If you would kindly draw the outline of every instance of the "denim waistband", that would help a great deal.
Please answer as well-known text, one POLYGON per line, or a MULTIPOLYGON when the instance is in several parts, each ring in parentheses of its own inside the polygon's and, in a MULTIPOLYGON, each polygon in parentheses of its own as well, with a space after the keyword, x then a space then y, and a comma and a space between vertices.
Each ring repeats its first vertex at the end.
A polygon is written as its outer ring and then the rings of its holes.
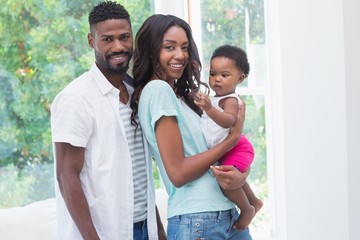
POLYGON ((220 211, 214 211, 206 212, 194 213, 179 215, 169 218, 173 220, 190 219, 218 219, 231 218, 232 214, 233 216, 233 211, 237 211, 236 210, 235 208, 232 209, 220 211))
POLYGON ((134 223, 133 226, 134 229, 141 229, 145 226, 146 226, 147 221, 145 218, 145 220, 138 222, 134 223))

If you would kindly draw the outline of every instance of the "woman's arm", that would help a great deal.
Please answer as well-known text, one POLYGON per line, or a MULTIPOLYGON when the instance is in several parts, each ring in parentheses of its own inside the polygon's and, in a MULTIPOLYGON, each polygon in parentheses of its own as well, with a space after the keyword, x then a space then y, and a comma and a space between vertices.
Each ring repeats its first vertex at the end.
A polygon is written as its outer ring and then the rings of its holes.
POLYGON ((180 131, 176 118, 174 117, 162 116, 156 123, 156 128, 155 130, 158 147, 165 168, 170 180, 176 187, 180 187, 189 182, 198 178, 204 174, 209 168, 213 164, 238 142, 242 131, 245 115, 245 105, 240 105, 235 124, 231 129, 229 136, 222 142, 210 149, 204 152, 188 157, 184 157, 184 149, 180 131))

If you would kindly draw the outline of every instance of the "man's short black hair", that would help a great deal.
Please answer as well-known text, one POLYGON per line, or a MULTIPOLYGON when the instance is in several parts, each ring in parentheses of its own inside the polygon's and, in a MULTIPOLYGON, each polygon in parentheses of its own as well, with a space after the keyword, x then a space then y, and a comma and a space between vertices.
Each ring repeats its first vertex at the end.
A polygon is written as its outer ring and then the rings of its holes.
POLYGON ((90 31, 92 32, 92 30, 93 26, 100 22, 113 19, 123 19, 128 20, 128 21, 131 26, 130 17, 130 16, 127 10, 121 4, 111 1, 104 1, 102 2, 101 2, 97 5, 90 11, 88 19, 90 27, 90 31))

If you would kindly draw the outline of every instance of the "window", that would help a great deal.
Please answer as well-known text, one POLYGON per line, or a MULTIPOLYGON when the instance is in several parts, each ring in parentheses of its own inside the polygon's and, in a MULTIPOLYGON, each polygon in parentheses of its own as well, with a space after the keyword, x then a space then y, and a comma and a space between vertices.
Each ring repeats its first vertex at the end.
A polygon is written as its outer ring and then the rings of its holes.
MULTIPOLYGON (((36 2, 18 1, 7 1, 2 4, 0 12, 0 151, 0 208, 6 208, 23 205, 47 198, 54 197, 54 187, 53 158, 50 127, 50 105, 54 97, 65 85, 88 69, 93 62, 93 52, 87 45, 87 34, 89 30, 87 19, 90 10, 99 0, 85 1, 69 1, 49 0, 36 2)), ((131 15, 133 30, 135 34, 143 21, 154 12, 154 3, 150 0, 140 0, 136 1, 125 1, 124 5, 131 15)))
POLYGON ((205 0, 195 1, 189 0, 188 13, 189 22, 192 27, 196 42, 202 57, 202 64, 203 68, 202 77, 205 82, 208 78, 210 58, 216 47, 225 44, 235 45, 244 49, 247 53, 250 64, 250 73, 248 78, 238 86, 237 91, 243 98, 246 104, 246 120, 244 128, 244 132, 255 147, 255 159, 250 172, 249 182, 256 195, 264 201, 264 206, 256 216, 252 223, 251 229, 254 239, 271 239, 270 228, 270 222, 268 198, 266 130, 265 117, 266 84, 267 75, 265 27, 264 18, 264 0, 205 0))
MULTIPOLYGON (((93 61, 93 52, 87 45, 88 22, 87 17, 90 10, 100 0, 92 0, 88 2, 49 0, 34 4, 23 1, 8 1, 2 5, 0 12, 0 164, 0 208, 19 206, 54 196, 54 187, 53 158, 50 127, 50 104, 57 93, 72 80, 87 70, 93 61)), ((208 79, 209 59, 215 47, 224 44, 237 45, 247 51, 251 66, 249 78, 238 87, 238 93, 243 96, 247 106, 247 114, 244 132, 255 146, 256 156, 249 181, 256 194, 265 201, 264 207, 253 222, 252 230, 255 239, 270 239, 269 212, 266 204, 268 200, 266 130, 265 119, 266 107, 266 45, 264 21, 264 0, 192 0, 171 2, 163 0, 139 0, 137 1, 121 1, 130 13, 134 34, 145 19, 154 12, 161 12, 187 18, 192 28, 202 58, 203 68, 202 79, 208 79)))

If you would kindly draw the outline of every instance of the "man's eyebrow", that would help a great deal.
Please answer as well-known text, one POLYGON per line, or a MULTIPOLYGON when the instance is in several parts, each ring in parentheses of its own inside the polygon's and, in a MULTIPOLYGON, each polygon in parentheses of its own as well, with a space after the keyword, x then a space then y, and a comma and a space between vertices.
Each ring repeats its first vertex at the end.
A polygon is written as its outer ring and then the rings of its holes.
MULTIPOLYGON (((104 34, 100 36, 102 37, 106 37, 110 38, 114 37, 114 35, 108 34, 104 34)), ((120 36, 127 36, 132 34, 129 32, 124 32, 126 33, 121 33, 120 36)))
POLYGON ((106 37, 108 38, 111 37, 114 37, 111 35, 104 34, 100 36, 103 38, 106 37))

